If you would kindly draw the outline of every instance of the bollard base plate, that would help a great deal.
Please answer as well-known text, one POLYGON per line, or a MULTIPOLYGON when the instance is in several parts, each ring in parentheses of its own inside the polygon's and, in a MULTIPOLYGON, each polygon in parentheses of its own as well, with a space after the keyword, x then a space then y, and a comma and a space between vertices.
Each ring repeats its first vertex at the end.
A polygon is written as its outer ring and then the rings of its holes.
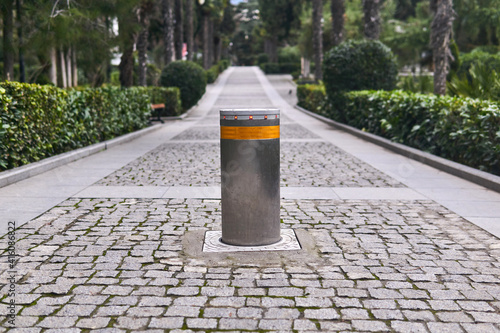
POLYGON ((205 238, 203 246, 203 252, 251 252, 274 251, 285 251, 300 250, 301 246, 293 229, 281 229, 281 240, 278 242, 273 244, 262 246, 237 246, 226 244, 221 241, 222 231, 207 231, 205 234, 205 238))

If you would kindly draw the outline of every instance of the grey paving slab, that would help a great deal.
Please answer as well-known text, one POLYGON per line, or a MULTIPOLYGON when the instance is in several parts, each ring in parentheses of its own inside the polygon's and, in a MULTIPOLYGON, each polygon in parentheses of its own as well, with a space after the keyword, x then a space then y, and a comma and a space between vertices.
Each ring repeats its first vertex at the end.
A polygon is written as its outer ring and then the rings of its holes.
POLYGON ((74 195, 74 197, 85 198, 162 198, 165 193, 168 189, 168 187, 149 186, 90 186, 81 191, 74 195))
POLYGON ((427 199, 425 196, 412 189, 406 188, 335 188, 334 191, 340 198, 345 199, 379 200, 423 200, 427 199))

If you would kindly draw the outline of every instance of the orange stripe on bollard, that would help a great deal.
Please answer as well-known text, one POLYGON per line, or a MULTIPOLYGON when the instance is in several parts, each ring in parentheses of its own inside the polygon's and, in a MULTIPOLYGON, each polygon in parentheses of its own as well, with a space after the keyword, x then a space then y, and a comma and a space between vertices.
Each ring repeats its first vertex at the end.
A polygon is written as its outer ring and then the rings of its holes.
POLYGON ((276 139, 280 137, 280 131, 279 126, 270 126, 248 127, 239 127, 225 126, 221 126, 221 139, 246 140, 271 139, 276 139))

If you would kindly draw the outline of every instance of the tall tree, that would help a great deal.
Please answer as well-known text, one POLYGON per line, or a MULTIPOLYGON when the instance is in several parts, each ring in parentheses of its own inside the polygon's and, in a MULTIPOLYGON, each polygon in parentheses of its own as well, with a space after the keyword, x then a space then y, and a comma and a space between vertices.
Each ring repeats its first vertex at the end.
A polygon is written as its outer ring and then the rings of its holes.
POLYGON ((277 62, 277 43, 288 38, 292 29, 300 27, 300 14, 302 10, 302 0, 277 0, 273 1, 259 0, 259 4, 260 16, 266 32, 267 37, 265 43, 265 48, 271 62, 277 62))
POLYGON ((23 17, 22 8, 22 0, 17 0, 16 3, 17 20, 18 34, 18 38, 19 70, 20 74, 19 81, 22 82, 26 82, 26 75, 24 55, 24 42, 23 25, 22 21, 23 17))
POLYGON ((138 36, 137 43, 138 59, 139 63, 138 70, 138 86, 147 86, 147 57, 148 41, 150 21, 150 16, 154 7, 154 3, 150 0, 142 0, 139 10, 139 16, 140 32, 138 36))
POLYGON ((14 30, 13 7, 13 0, 3 0, 1 4, 1 8, 3 16, 3 51, 4 73, 4 79, 11 81, 15 80, 14 79, 14 41, 13 34, 14 30))
POLYGON ((122 54, 120 63, 118 67, 120 72, 119 78, 121 86, 126 87, 131 87, 133 84, 133 79, 134 59, 133 55, 134 47, 136 36, 134 29, 136 21, 136 16, 129 12, 127 12, 118 17, 119 33, 119 37, 121 41, 121 50, 122 54))
POLYGON ((322 80, 322 71, 323 49, 323 33, 322 29, 323 9, 323 5, 322 0, 313 0, 313 18, 312 16, 313 34, 314 60, 316 65, 314 75, 315 73, 315 81, 322 80))
POLYGON ((164 55, 165 66, 166 65, 173 61, 174 53, 174 17, 173 13, 174 9, 174 0, 162 0, 163 31, 164 55))
POLYGON ((175 46, 175 56, 176 60, 182 60, 182 54, 184 41, 183 22, 183 0, 175 0, 175 28, 174 32, 175 46))
POLYGON ((364 18, 363 16, 364 24, 364 36, 368 39, 379 39, 381 28, 380 7, 383 0, 363 0, 363 10, 364 18))
POLYGON ((452 5, 452 0, 436 0, 436 9, 431 26, 431 45, 433 52, 434 74, 434 93, 438 95, 444 95, 446 92, 446 79, 449 69, 449 61, 452 57, 450 49, 450 42, 452 35, 454 12, 452 5))
POLYGON ((193 0, 186 0, 186 32, 187 54, 187 59, 191 61, 193 60, 194 48, 194 34, 193 11, 193 0))
POLYGON ((331 0, 330 4, 331 8, 332 24, 332 41, 334 46, 340 44, 344 39, 344 21, 345 7, 344 0, 331 0))

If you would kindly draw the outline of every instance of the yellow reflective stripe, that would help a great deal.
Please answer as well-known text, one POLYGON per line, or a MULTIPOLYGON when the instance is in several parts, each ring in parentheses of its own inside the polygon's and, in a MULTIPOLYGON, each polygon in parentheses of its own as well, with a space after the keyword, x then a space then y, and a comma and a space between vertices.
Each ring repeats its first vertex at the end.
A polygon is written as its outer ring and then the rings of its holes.
POLYGON ((239 127, 221 126, 221 139, 247 140, 270 139, 275 139, 280 137, 280 131, 279 126, 270 126, 248 127, 239 127))

